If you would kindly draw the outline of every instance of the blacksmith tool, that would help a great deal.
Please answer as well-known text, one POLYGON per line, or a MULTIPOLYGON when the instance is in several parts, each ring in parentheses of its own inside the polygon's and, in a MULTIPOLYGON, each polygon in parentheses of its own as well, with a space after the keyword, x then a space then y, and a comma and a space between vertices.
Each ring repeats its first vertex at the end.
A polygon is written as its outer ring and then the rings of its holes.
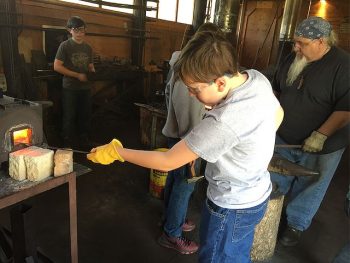
MULTIPOLYGON (((303 176, 307 176, 318 175, 319 173, 303 167, 299 165, 293 163, 288 160, 283 158, 280 156, 273 156, 270 162, 268 167, 268 171, 273 172, 279 173, 284 175, 303 176)), ((195 162, 193 161, 188 167, 187 169, 190 169, 189 173, 193 177, 186 179, 187 183, 191 183, 195 182, 204 178, 204 175, 198 176, 197 177, 194 166, 195 162)), ((302 145, 275 144, 275 148, 294 148, 298 149, 302 147, 302 145)))
MULTIPOLYGON (((319 171, 314 171, 292 162, 279 155, 275 154, 272 158, 268 166, 268 171, 273 172, 275 172, 283 175, 296 176, 310 176, 319 175, 319 171)), ((276 143, 275 148, 292 148, 301 149, 303 145, 295 145, 281 144, 277 144, 276 143)))
POLYGON ((43 145, 44 148, 55 150, 61 150, 72 151, 74 153, 89 154, 90 152, 78 150, 73 149, 69 148, 65 148, 55 147, 47 145, 43 145))
POLYGON ((301 145, 296 145, 282 144, 277 144, 276 143, 275 148, 300 148, 303 146, 301 145))
POLYGON ((273 155, 273 156, 268 166, 268 171, 278 173, 283 175, 296 176, 310 176, 319 175, 319 171, 314 171, 292 162, 279 155, 273 155))
POLYGON ((186 179, 186 180, 188 184, 191 183, 197 182, 197 181, 202 179, 203 178, 204 178, 203 174, 202 176, 196 176, 195 167, 195 161, 192 161, 187 167, 188 170, 189 168, 189 174, 191 174, 191 178, 186 179))

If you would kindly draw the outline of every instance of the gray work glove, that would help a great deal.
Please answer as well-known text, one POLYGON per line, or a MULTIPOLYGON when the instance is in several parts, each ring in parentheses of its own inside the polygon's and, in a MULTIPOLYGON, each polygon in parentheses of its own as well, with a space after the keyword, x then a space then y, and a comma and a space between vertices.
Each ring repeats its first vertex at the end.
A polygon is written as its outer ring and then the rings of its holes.
POLYGON ((313 131, 311 135, 305 140, 303 146, 302 145, 302 150, 306 152, 318 152, 322 150, 323 148, 324 142, 326 141, 327 137, 327 136, 317 131, 313 131))

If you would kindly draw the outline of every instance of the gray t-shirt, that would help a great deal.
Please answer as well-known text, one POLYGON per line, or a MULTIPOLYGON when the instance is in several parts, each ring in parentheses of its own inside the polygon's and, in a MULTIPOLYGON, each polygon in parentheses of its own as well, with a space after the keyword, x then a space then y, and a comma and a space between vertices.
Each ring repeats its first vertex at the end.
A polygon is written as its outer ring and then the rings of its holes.
MULTIPOLYGON (((84 42, 80 44, 77 43, 71 38, 61 43, 56 54, 56 59, 63 61, 63 66, 72 71, 80 73, 88 73, 88 67, 91 62, 92 64, 92 49, 88 44, 84 42)), ((90 89, 90 82, 82 82, 77 79, 67 76, 63 76, 63 88, 70 89, 90 89)))
POLYGON ((203 120, 184 138, 188 147, 207 162, 205 176, 209 183, 207 193, 208 198, 218 206, 231 209, 249 208, 258 205, 267 199, 272 189, 269 172, 267 168, 273 154, 276 130, 275 115, 280 105, 273 93, 270 83, 262 74, 255 70, 247 70, 248 78, 244 84, 230 92, 225 100, 206 113, 203 120))
MULTIPOLYGON (((205 110, 204 105, 200 102, 194 97, 190 96, 188 90, 186 86, 180 78, 174 82, 174 74, 173 71, 171 77, 167 84, 166 89, 166 98, 168 110, 166 122, 162 132, 165 136, 173 138, 183 138, 192 130, 194 126, 198 124, 202 118, 205 110)), ((177 60, 180 54, 180 50, 173 53, 170 61, 171 71, 174 64, 177 60)))

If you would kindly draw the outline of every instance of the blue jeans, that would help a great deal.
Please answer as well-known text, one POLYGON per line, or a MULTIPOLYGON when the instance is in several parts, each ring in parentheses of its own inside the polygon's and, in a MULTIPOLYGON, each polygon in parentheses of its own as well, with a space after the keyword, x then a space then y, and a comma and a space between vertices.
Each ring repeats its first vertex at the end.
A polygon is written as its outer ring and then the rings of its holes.
POLYGON ((63 123, 63 138, 66 140, 72 140, 78 131, 79 137, 88 135, 90 131, 91 107, 91 94, 90 90, 79 90, 67 89, 63 88, 62 97, 63 123))
POLYGON ((346 263, 350 262, 350 243, 347 243, 341 250, 337 255, 332 262, 333 263, 346 263))
MULTIPOLYGON (((309 169, 319 172, 321 174, 314 176, 286 176, 271 172, 271 181, 277 185, 279 191, 283 194, 287 194, 290 190, 286 212, 288 225, 301 231, 306 230, 310 225, 324 197, 330 182, 335 172, 340 161, 345 148, 336 151, 332 153, 324 154, 312 154, 304 152, 300 149, 282 148, 275 148, 275 153, 276 153, 293 162, 309 169)), ((276 144, 286 144, 278 135, 276 138, 276 144)))
POLYGON ((254 207, 245 209, 228 209, 220 207, 216 205, 208 199, 207 199, 203 208, 201 221, 200 234, 199 263, 250 263, 250 253, 254 237, 254 232, 256 225, 260 222, 264 215, 267 207, 268 199, 262 203, 254 207))
MULTIPOLYGON (((188 164, 177 169, 170 171, 168 174, 164 191, 164 197, 165 221, 163 229, 166 234, 171 237, 180 237, 182 234, 182 225, 184 224, 186 217, 189 200, 192 193, 194 189, 195 183, 187 183, 186 179, 190 177, 188 164)), ((169 149, 181 139, 168 138, 169 149)))

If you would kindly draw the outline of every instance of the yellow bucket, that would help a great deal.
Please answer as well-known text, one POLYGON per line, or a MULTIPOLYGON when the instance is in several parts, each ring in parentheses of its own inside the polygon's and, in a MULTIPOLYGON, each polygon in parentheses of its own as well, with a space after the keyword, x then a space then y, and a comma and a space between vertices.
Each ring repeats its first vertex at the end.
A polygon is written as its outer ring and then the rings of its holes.
MULTIPOLYGON (((164 199, 164 188, 166 183, 166 179, 168 174, 168 172, 151 169, 150 172, 150 176, 149 191, 152 196, 160 199, 164 199)), ((169 149, 165 148, 159 148, 155 150, 158 151, 165 152, 169 149)))

